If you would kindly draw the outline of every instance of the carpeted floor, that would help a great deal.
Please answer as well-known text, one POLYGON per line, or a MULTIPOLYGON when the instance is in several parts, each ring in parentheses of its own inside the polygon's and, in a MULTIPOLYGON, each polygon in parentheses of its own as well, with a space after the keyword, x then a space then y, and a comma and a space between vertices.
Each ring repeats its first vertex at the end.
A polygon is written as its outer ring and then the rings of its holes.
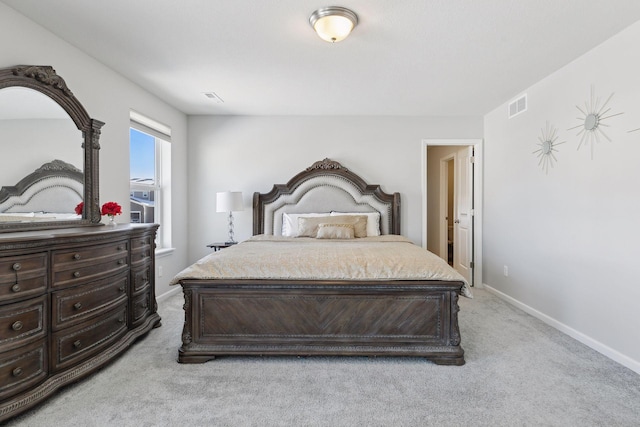
POLYGON ((10 421, 9 426, 302 426, 640 426, 640 376, 486 292, 475 289, 475 299, 460 298, 460 325, 467 364, 461 367, 438 366, 420 358, 266 357, 229 357, 198 365, 181 365, 176 362, 183 319, 182 294, 178 293, 160 302, 159 310, 163 325, 134 345, 127 353, 93 376, 65 388, 41 406, 10 421))

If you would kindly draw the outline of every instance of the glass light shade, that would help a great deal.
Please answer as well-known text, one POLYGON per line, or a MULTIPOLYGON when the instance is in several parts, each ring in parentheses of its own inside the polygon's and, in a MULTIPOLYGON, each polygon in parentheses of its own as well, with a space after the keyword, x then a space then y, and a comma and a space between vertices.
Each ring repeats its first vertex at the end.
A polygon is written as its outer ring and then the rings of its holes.
POLYGON ((216 212, 225 212, 242 211, 243 207, 242 192, 235 192, 227 191, 225 192, 218 192, 216 195, 216 212))
POLYGON ((358 18, 356 14, 350 10, 345 8, 335 6, 335 7, 324 8, 317 10, 310 16, 309 21, 319 37, 328 42, 338 42, 345 39, 349 35, 352 30, 358 23, 358 18))
POLYGON ((328 42, 338 42, 346 38, 350 33, 353 28, 353 24, 352 21, 345 17, 339 16, 328 16, 321 18, 315 23, 314 28, 320 38, 328 42))

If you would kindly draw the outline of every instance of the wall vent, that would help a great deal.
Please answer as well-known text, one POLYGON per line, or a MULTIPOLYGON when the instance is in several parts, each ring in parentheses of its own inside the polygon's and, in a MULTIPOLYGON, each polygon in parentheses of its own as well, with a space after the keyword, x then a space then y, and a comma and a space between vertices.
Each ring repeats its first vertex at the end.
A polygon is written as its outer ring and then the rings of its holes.
POLYGON ((508 115, 509 119, 517 115, 522 113, 527 110, 527 95, 525 94, 509 103, 508 110, 508 115))

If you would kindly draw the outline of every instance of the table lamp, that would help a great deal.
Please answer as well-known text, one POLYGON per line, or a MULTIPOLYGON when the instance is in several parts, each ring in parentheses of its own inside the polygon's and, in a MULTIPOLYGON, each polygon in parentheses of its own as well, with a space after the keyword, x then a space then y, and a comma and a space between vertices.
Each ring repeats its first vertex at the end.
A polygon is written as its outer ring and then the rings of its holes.
POLYGON ((232 212, 237 211, 243 211, 243 201, 241 192, 235 192, 228 191, 224 192, 218 192, 216 195, 216 212, 228 212, 228 225, 229 229, 228 240, 226 243, 238 243, 234 240, 233 221, 233 216, 232 212))

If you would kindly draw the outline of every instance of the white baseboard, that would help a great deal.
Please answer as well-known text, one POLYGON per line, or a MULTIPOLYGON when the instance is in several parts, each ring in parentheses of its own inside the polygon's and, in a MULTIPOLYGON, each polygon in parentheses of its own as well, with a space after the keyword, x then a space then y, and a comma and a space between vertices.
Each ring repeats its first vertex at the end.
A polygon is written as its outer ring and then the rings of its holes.
POLYGON ((578 331, 539 311, 511 297, 484 283, 482 287, 489 292, 549 325, 568 335, 598 352, 639 374, 640 374, 640 362, 633 359, 578 331))
POLYGON ((169 297, 182 290, 182 286, 173 286, 170 290, 160 295, 156 296, 156 301, 160 301, 169 297))

